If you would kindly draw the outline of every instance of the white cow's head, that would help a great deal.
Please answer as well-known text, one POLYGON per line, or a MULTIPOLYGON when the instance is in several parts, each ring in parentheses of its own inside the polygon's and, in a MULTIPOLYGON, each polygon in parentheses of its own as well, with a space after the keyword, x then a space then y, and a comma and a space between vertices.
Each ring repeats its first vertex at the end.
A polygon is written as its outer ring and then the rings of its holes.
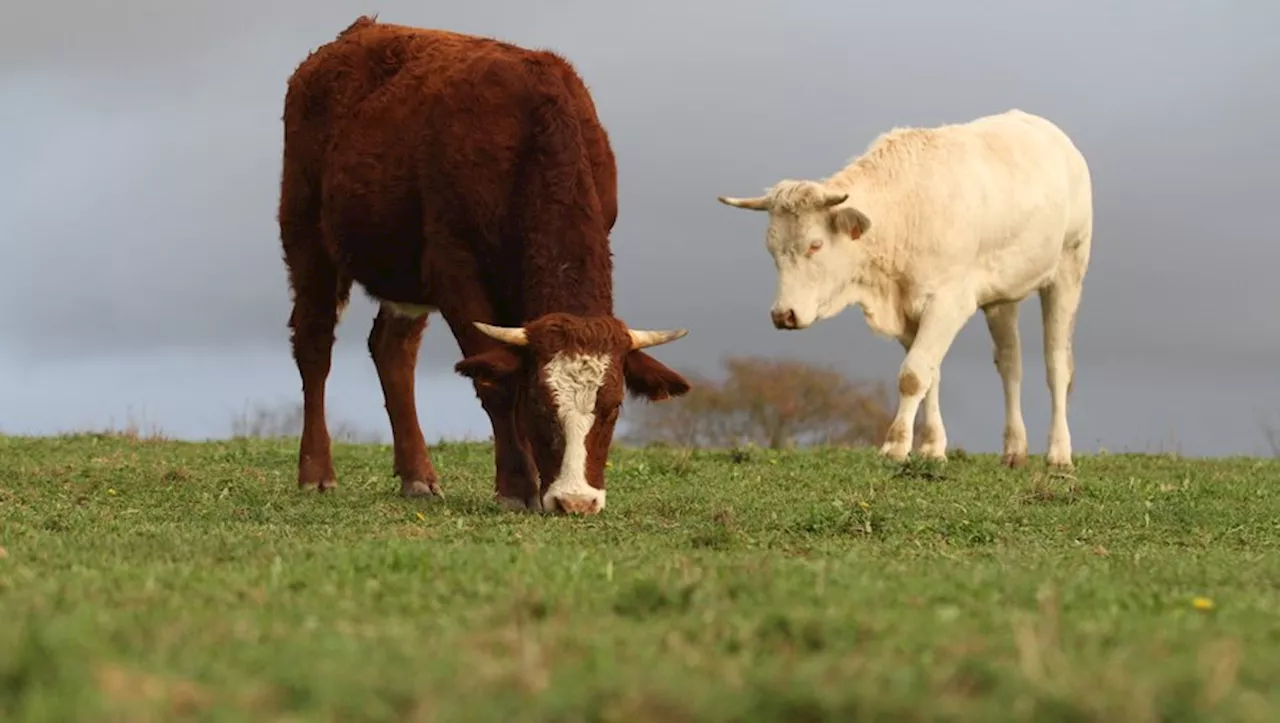
POLYGON ((766 233, 766 247, 772 256, 778 271, 776 294, 771 314, 774 325, 781 329, 800 329, 837 314, 846 306, 844 295, 863 256, 857 240, 870 229, 870 220, 859 210, 845 203, 849 194, 819 182, 784 180, 775 185, 763 196, 755 198, 718 197, 720 202, 739 208, 769 212, 769 221, 766 233))

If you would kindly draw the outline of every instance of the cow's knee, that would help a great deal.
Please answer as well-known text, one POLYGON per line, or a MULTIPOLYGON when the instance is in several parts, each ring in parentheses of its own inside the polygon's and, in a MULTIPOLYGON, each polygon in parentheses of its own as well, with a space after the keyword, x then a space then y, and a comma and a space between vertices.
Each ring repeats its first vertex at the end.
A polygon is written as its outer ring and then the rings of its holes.
POLYGON ((909 358, 901 367, 897 379, 900 396, 914 398, 924 396, 928 390, 931 380, 936 376, 936 370, 909 358))
POLYGON ((898 375, 898 389, 901 395, 906 396, 916 396, 922 393, 923 386, 923 382, 919 374, 910 368, 903 368, 898 375))

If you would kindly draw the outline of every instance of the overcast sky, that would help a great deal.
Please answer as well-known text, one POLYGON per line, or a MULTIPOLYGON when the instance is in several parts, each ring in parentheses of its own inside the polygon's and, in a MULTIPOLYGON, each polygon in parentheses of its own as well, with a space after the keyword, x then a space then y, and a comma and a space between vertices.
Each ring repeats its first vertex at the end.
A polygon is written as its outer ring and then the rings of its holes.
MULTIPOLYGON (((276 224, 283 96, 287 77, 306 54, 365 12, 391 22, 485 34, 563 52, 587 79, 619 159, 620 219, 613 235, 618 315, 637 327, 688 327, 691 334, 654 354, 678 369, 712 373, 724 354, 794 355, 840 365, 854 375, 890 380, 903 356, 898 344, 873 336, 856 310, 802 332, 776 332, 768 321, 775 271, 763 246, 764 217, 720 206, 716 195, 753 195, 782 177, 819 177, 831 173, 888 127, 961 121, 1014 107, 1048 116, 1071 135, 1091 163, 1096 197, 1095 243, 1076 335, 1077 378, 1070 419, 1076 450, 1179 450, 1190 455, 1264 452, 1259 418, 1280 422, 1280 224, 1273 218, 1280 200, 1279 4, 1238 1, 989 0, 873 3, 720 0, 431 2, 44 0, 6 7, 0 42, 0 431, 46 433, 141 418, 178 437, 223 436, 233 415, 248 404, 299 401, 300 385, 287 342, 288 295, 276 224)), ((977 451, 998 450, 1004 405, 981 316, 967 326, 943 365, 943 411, 952 443, 977 451)), ((438 317, 425 337, 417 393, 426 435, 488 437, 487 421, 466 382, 451 373, 458 347, 438 317)), ((329 389, 331 416, 387 429, 377 377, 363 345, 375 309, 361 295, 343 318, 329 389)), ((1024 408, 1034 454, 1043 454, 1048 417, 1037 298, 1023 304, 1024 408)))

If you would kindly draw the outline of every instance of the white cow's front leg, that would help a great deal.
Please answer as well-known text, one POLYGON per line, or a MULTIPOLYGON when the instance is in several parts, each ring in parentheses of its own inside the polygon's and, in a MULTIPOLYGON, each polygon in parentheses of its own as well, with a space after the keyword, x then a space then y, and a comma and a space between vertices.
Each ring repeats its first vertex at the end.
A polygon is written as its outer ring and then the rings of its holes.
MULTIPOLYGON (((946 433, 940 409, 940 368, 924 396, 924 424, 921 433, 919 452, 922 457, 946 461, 946 433)), ((905 351, 909 353, 914 339, 911 335, 898 338, 905 351)), ((882 453, 888 449, 888 441, 882 449, 882 453)))
MULTIPOLYGON (((896 415, 880 453, 899 462, 906 459, 912 447, 914 421, 921 404, 932 389, 939 387, 941 363, 959 331, 977 309, 971 294, 966 290, 936 293, 922 316, 919 327, 898 375, 899 402, 896 415)), ((942 432, 940 408, 935 395, 926 414, 926 424, 932 415, 937 423, 937 430, 942 432)), ((941 442, 945 450, 945 434, 941 442)))
POLYGON ((918 453, 925 458, 946 461, 946 452, 947 442, 945 429, 940 408, 940 368, 935 373, 933 380, 926 394, 923 402, 924 410, 924 425, 921 431, 921 440, 918 453))
POLYGON ((1018 306, 1015 302, 986 306, 985 313, 990 334, 994 344, 994 362, 1002 382, 1005 405, 1005 423, 1003 435, 1002 463, 1011 468, 1026 465, 1028 449, 1027 434, 1020 401, 1020 387, 1023 373, 1018 326, 1018 306))

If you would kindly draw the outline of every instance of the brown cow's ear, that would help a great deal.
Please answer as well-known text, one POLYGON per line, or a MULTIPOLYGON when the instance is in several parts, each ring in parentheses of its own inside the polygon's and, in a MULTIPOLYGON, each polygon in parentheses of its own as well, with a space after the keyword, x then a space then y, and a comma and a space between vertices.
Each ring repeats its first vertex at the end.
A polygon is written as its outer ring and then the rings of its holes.
POLYGON ((466 358, 454 365, 456 372, 477 382, 496 382, 518 371, 521 367, 522 361, 521 356, 509 347, 505 346, 500 346, 466 358))
POLYGON ((624 380, 628 391, 634 396, 645 397, 652 401, 657 401, 682 396, 691 390, 691 384, 680 375, 644 352, 636 350, 625 354, 623 367, 624 380))

